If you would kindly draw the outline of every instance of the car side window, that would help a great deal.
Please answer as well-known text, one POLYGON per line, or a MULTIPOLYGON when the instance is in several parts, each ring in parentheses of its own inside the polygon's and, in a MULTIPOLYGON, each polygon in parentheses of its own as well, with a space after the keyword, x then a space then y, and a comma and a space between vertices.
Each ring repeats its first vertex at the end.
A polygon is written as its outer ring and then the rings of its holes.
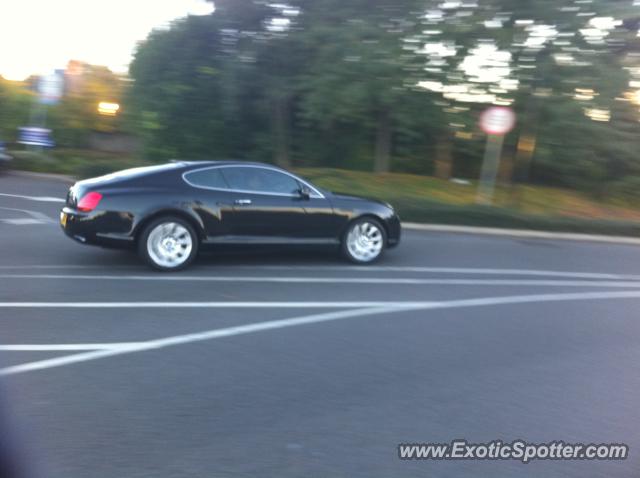
POLYGON ((230 187, 237 190, 261 192, 265 193, 293 195, 299 190, 300 186, 296 179, 286 174, 270 169, 250 167, 224 167, 222 172, 230 187))
POLYGON ((220 189, 229 189, 229 186, 226 181, 219 168, 211 168, 190 172, 185 174, 185 179, 190 183, 196 186, 220 189))

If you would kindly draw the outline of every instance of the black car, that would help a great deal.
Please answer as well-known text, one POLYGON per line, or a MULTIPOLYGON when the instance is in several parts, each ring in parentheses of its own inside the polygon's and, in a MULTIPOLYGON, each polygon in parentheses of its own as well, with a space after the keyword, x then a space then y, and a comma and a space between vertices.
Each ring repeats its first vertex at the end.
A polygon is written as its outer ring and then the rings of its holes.
POLYGON ((201 247, 225 244, 306 244, 310 245, 331 244, 339 245, 345 257, 356 263, 368 263, 378 259, 386 247, 396 246, 400 241, 401 228, 399 219, 391 206, 383 202, 332 193, 321 189, 293 174, 267 164, 232 161, 205 162, 173 162, 161 165, 131 169, 75 183, 70 189, 60 217, 61 225, 66 234, 81 243, 112 247, 136 247, 141 257, 158 270, 176 270, 186 267, 195 257, 201 247))

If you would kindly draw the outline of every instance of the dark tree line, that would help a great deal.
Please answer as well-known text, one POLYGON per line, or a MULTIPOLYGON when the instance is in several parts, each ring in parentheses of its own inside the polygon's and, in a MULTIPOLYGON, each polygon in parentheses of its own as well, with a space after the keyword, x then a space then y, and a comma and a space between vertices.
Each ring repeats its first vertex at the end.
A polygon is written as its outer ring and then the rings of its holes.
POLYGON ((133 81, 128 100, 130 118, 146 144, 146 154, 157 159, 172 157, 206 158, 229 157, 268 161, 284 165, 352 168, 383 172, 388 170, 476 178, 482 154, 483 136, 477 126, 478 113, 491 104, 511 105, 519 115, 518 127, 506 140, 506 176, 606 193, 612 190, 632 191, 640 172, 638 150, 640 82, 640 57, 636 56, 638 23, 632 2, 612 0, 569 0, 525 2, 518 0, 293 0, 280 4, 259 0, 218 0, 213 15, 181 19, 166 29, 156 30, 138 48, 130 70, 133 81))

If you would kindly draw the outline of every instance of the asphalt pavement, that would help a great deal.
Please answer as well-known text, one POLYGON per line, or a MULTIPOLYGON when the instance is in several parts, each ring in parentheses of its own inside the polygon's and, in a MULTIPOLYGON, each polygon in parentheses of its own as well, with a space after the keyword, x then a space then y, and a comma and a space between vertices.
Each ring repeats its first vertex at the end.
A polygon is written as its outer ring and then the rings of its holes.
POLYGON ((156 274, 141 263, 133 253, 77 245, 62 234, 56 220, 68 183, 14 173, 0 177, 0 381, 31 466, 43 476, 59 478, 168 477, 637 477, 640 469, 640 373, 640 328, 637 311, 640 304, 640 250, 639 246, 411 231, 405 231, 401 245, 373 266, 357 267, 344 263, 333 250, 226 250, 202 256, 192 268, 176 274, 156 274), (445 442, 463 438, 471 442, 510 441, 629 444, 630 457, 622 461, 414 461, 399 460, 397 446, 401 443, 445 442))

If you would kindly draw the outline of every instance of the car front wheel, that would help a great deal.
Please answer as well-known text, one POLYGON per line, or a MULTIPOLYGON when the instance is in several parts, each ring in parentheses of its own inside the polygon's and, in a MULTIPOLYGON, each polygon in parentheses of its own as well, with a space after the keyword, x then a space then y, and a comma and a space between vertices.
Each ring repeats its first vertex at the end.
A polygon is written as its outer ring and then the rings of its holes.
POLYGON ((386 246, 386 233, 383 226, 375 219, 367 217, 353 221, 349 226, 344 236, 342 243, 342 251, 344 256, 352 262, 361 264, 373 262, 381 256, 386 246))
POLYGON ((198 248, 198 238, 192 226, 181 218, 175 217, 163 217, 153 221, 144 228, 138 243, 138 251, 141 257, 153 268, 164 271, 175 271, 187 267, 193 260, 197 254, 198 248))

